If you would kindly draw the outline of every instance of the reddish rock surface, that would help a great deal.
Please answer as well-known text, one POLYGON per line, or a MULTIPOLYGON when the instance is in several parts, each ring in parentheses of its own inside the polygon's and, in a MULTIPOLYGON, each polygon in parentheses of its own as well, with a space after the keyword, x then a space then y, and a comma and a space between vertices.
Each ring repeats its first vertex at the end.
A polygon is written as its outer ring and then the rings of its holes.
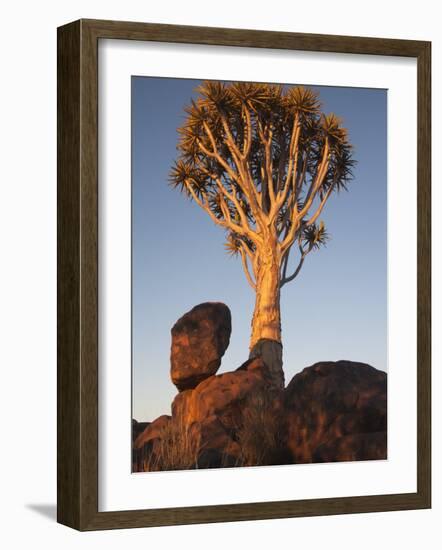
POLYGON ((134 443, 136 439, 140 433, 141 433, 149 426, 150 422, 138 422, 137 420, 133 419, 132 420, 132 440, 134 443))
POLYGON ((387 426, 387 374, 365 364, 347 361, 321 362, 305 369, 294 377, 286 389, 284 398, 287 444, 295 463, 380 459, 387 458, 386 432, 387 426))
POLYGON ((186 391, 177 395, 172 405, 172 415, 181 416, 186 424, 190 425, 196 422, 203 422, 212 416, 217 417, 226 430, 234 430, 240 422, 241 410, 247 396, 258 391, 270 388, 270 374, 266 366, 260 358, 256 358, 245 363, 235 371, 212 376, 200 383, 195 389, 186 391))
POLYGON ((203 421, 192 424, 191 433, 197 445, 197 464, 198 468, 228 467, 237 465, 240 461, 241 450, 239 445, 232 437, 218 417, 212 415, 203 421))
POLYGON ((148 442, 152 440, 160 437, 163 429, 171 420, 171 416, 167 415, 162 415, 149 424, 144 431, 139 434, 135 441, 134 446, 136 448, 140 448, 148 442))
POLYGON ((136 438, 133 444, 132 461, 132 467, 133 471, 145 471, 148 469, 147 465, 158 447, 158 443, 162 436, 164 428, 168 426, 171 420, 171 416, 167 415, 162 415, 147 425, 147 426, 136 438))
POLYGON ((198 442, 198 467, 217 467, 241 465, 243 459, 239 436, 243 427, 243 416, 252 407, 251 398, 262 393, 272 396, 271 401, 275 408, 279 413, 281 401, 277 399, 278 395, 273 391, 270 371, 259 357, 246 362, 235 371, 212 376, 200 383, 195 389, 183 391, 175 397, 172 407, 172 417, 181 420, 183 424, 191 427, 191 434, 198 442))
POLYGON ((359 461, 364 460, 378 460, 387 458, 387 431, 375 432, 352 434, 331 440, 319 446, 315 451, 313 455, 313 462, 359 461))
POLYGON ((171 331, 172 336, 171 353, 171 379, 179 391, 195 388, 201 382, 217 372, 220 366, 222 357, 229 344, 231 329, 231 316, 229 308, 224 304, 216 302, 206 302, 195 307, 184 315, 176 322, 171 331))

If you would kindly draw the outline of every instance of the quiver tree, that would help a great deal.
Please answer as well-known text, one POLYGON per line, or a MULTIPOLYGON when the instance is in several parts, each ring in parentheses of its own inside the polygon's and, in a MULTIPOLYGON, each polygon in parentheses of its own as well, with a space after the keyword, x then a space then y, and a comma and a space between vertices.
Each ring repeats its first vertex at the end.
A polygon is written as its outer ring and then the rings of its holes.
POLYGON ((187 114, 185 122, 178 130, 180 137, 178 148, 180 154, 171 172, 170 182, 205 210, 214 223, 227 231, 226 249, 229 253, 240 257, 247 281, 256 294, 250 345, 251 356, 262 354, 273 371, 275 384, 283 387, 280 305, 280 289, 298 275, 308 254, 325 243, 328 237, 324 224, 319 218, 332 192, 345 188, 352 176, 351 169, 354 162, 345 129, 335 114, 322 114, 317 96, 311 89, 266 84, 205 81, 197 88, 198 96, 185 110, 187 114))

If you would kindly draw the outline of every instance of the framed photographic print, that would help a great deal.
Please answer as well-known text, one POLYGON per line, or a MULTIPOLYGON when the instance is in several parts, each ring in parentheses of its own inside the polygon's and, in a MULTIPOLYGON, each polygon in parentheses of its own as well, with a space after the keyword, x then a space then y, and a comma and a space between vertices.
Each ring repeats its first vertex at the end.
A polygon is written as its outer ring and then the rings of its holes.
POLYGON ((430 389, 430 42, 87 20, 80 20, 58 29, 58 521, 80 530, 88 530, 428 508, 431 504, 430 389))

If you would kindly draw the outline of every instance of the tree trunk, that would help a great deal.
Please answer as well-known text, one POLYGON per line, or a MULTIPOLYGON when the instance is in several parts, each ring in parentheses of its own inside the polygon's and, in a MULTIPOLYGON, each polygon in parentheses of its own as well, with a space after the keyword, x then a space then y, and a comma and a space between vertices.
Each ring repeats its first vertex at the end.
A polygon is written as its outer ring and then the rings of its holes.
POLYGON ((255 307, 252 322, 252 332, 250 346, 250 358, 260 356, 271 370, 275 387, 284 388, 284 376, 282 368, 282 354, 280 308, 280 278, 279 259, 275 248, 270 248, 259 255, 259 268, 256 278, 256 296, 255 307))

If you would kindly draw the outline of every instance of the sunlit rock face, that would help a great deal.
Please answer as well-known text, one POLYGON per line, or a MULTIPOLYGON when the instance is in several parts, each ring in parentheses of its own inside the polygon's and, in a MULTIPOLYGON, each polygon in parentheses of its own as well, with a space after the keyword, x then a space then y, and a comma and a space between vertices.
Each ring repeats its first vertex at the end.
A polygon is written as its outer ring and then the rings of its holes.
POLYGON ((285 391, 284 401, 287 442, 294 463, 323 462, 381 459, 387 459, 387 374, 366 364, 348 361, 336 362, 321 362, 305 369, 293 378, 285 391))
POLYGON ((186 391, 177 395, 172 405, 172 414, 181 416, 188 425, 194 422, 203 422, 209 417, 214 415, 220 418, 226 429, 232 429, 238 424, 241 406, 244 400, 249 394, 270 388, 270 378, 268 369, 259 357, 249 361, 235 371, 209 377, 191 391, 186 391))
POLYGON ((221 360, 229 344, 231 329, 231 316, 229 308, 224 303, 214 302, 206 302, 198 305, 184 315, 176 322, 171 331, 172 336, 171 353, 171 379, 179 391, 195 388, 201 382, 217 372, 221 364, 221 360))
MULTIPOLYGON (((273 420, 272 427, 280 424, 282 393, 274 390, 270 371, 260 357, 249 360, 234 371, 210 376, 193 389, 181 392, 175 398, 172 404, 172 417, 183 425, 191 427, 191 434, 196 442, 198 467, 222 467, 247 465, 243 447, 245 422, 249 424, 259 438, 259 431, 265 428, 259 423, 264 414, 266 420, 270 415, 273 420), (260 401, 256 402, 257 397, 260 401)), ((263 459, 267 464, 279 461, 280 449, 264 449, 263 459)))

